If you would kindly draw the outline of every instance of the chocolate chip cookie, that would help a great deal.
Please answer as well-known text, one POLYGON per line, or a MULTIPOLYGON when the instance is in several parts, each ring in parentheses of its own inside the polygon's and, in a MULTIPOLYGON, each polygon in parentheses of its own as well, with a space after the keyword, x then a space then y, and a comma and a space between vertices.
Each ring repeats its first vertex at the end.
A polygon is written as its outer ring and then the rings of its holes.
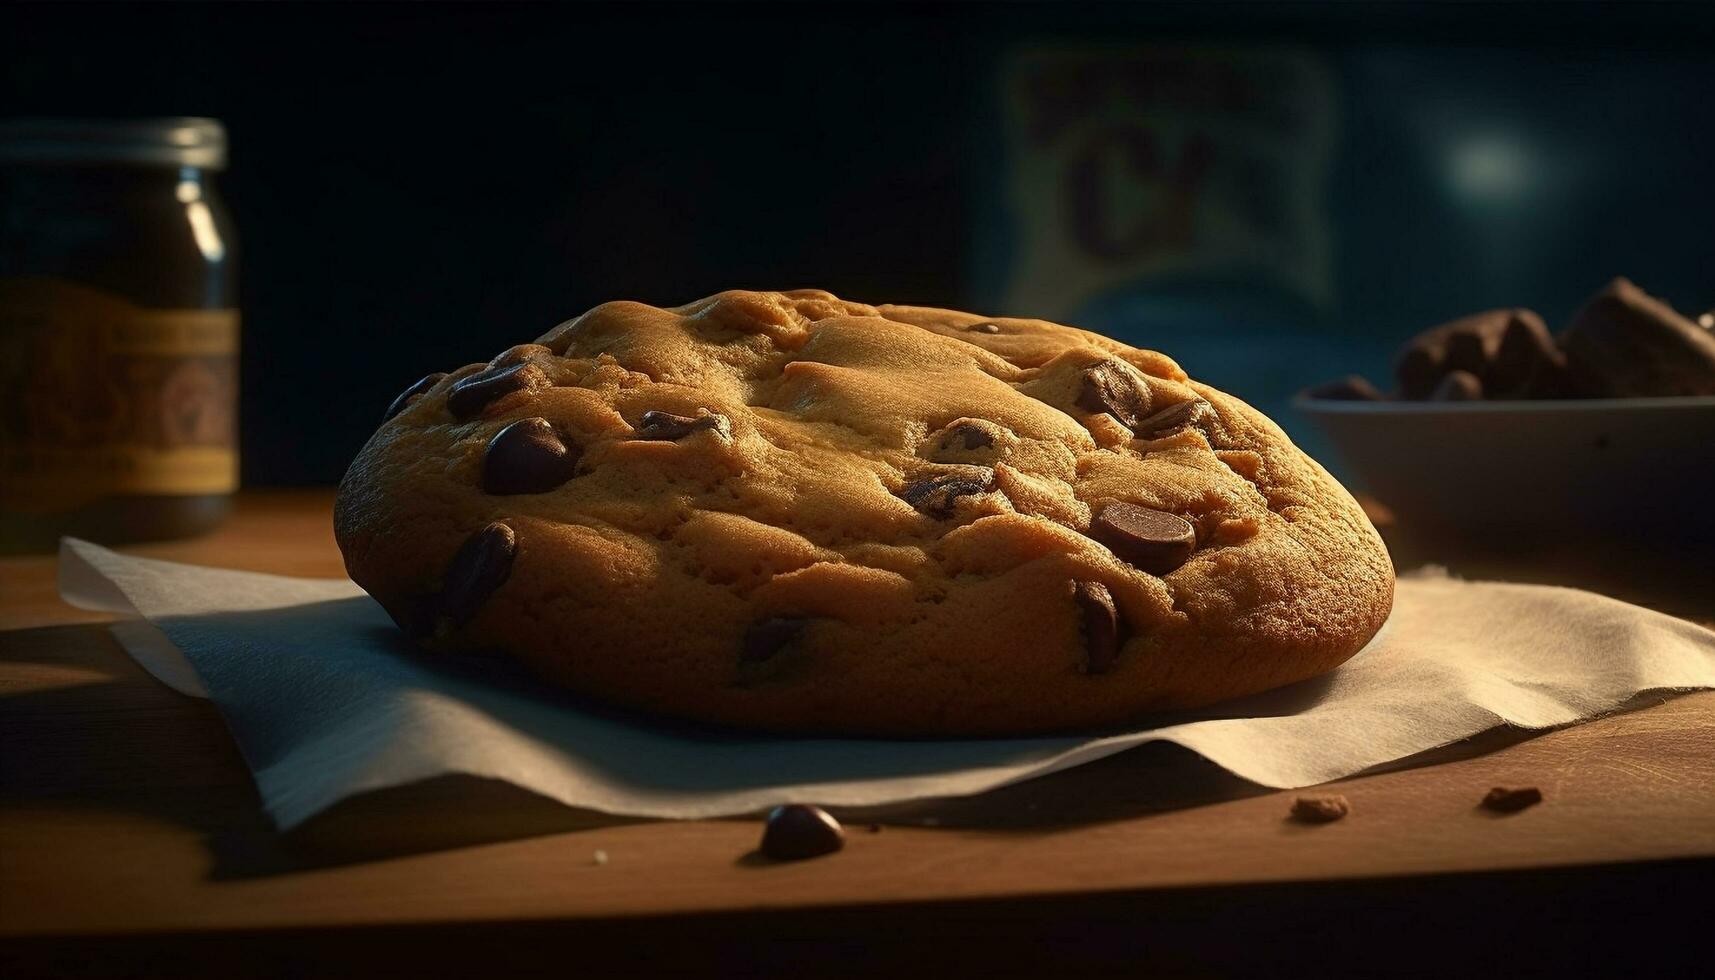
POLYGON ((1063 325, 908 306, 868 306, 809 291, 729 292, 673 309, 609 302, 489 361, 426 377, 405 389, 341 482, 335 530, 350 573, 423 648, 514 657, 548 680, 607 702, 670 716, 773 731, 911 736, 1020 734, 1118 724, 1153 710, 1193 707, 1310 678, 1343 663, 1377 631, 1390 610, 1394 578, 1385 548, 1352 498, 1268 420, 1238 400, 1192 380, 1168 357, 1063 325))

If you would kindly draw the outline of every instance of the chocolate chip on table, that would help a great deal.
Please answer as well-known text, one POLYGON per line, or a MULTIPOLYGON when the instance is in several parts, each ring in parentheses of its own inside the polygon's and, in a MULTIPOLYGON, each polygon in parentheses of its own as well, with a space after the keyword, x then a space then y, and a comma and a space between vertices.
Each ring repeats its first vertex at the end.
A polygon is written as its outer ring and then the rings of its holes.
POLYGON ((917 480, 905 485, 898 495, 920 512, 942 520, 953 515, 957 497, 987 492, 988 486, 968 477, 957 475, 948 475, 917 480))
POLYGON ((1090 536, 1108 547, 1119 558, 1146 572, 1163 575, 1177 568, 1190 558, 1196 547, 1195 529, 1189 521, 1177 515, 1124 502, 1109 504, 1092 522, 1090 536))
POLYGON ((389 406, 383 415, 383 422, 390 420, 399 414, 415 400, 448 375, 444 372, 437 372, 425 376, 400 393, 389 406))
POLYGON ((741 663, 758 663, 771 659, 799 636, 809 621, 801 617, 773 617, 756 622, 745 632, 740 657, 741 663))
POLYGON ((730 433, 730 424, 725 417, 717 414, 708 414, 696 417, 680 416, 665 412, 652 410, 644 413, 635 432, 635 438, 643 440, 677 440, 697 431, 707 429, 722 433, 730 433))
POLYGON ((1463 370, 1453 370, 1443 377, 1431 394, 1430 399, 1436 401, 1482 401, 1484 390, 1481 380, 1473 373, 1463 370))
POLYGON ((1074 586, 1074 599, 1079 610, 1086 653, 1085 673, 1100 674, 1111 670, 1117 661, 1119 649, 1119 618, 1110 592, 1101 582, 1075 581, 1074 586))
POLYGON ((508 394, 534 386, 542 377, 541 370, 530 363, 526 362, 501 368, 488 369, 461 379, 453 385, 448 394, 447 408, 455 418, 466 420, 477 416, 491 403, 508 394))
POLYGON ((940 446, 943 450, 957 448, 969 450, 994 446, 994 438, 992 434, 975 424, 963 423, 947 431, 940 446))
POLYGON ((1133 428, 1134 434, 1140 439, 1158 439, 1189 427, 1200 426, 1214 413, 1207 400, 1195 399, 1170 405, 1141 420, 1133 428))
POLYGON ((557 488, 572 478, 581 455, 580 447, 565 440, 545 418, 533 417, 514 421, 500 430, 486 445, 482 474, 482 488, 487 493, 495 495, 529 494, 542 493, 557 488))
POLYGON ((1290 815, 1295 820, 1307 823, 1330 823, 1341 819, 1350 813, 1350 802, 1342 795, 1325 795, 1321 796, 1301 796, 1296 799, 1291 808, 1290 815))
POLYGON ((1084 369, 1080 390, 1075 405, 1092 414, 1107 413, 1128 428, 1135 428, 1150 410, 1150 393, 1137 379, 1133 371, 1118 361, 1110 360, 1097 363, 1084 369))
POLYGON ((516 533, 506 524, 497 522, 489 524, 468 538, 455 555, 446 572, 441 598, 442 610, 455 626, 461 626, 469 621, 489 598, 509 577, 516 550, 516 533))
POLYGON ((1494 811, 1508 813, 1519 811, 1541 802, 1543 798, 1541 791, 1535 787, 1519 787, 1515 788, 1495 787, 1486 794, 1481 803, 1484 808, 1494 811))
POLYGON ((1357 375, 1349 375, 1343 378, 1306 389, 1306 396, 1313 399, 1347 401, 1379 401, 1386 400, 1386 396, 1364 377, 1357 375))
POLYGON ((759 849, 766 857, 786 861, 807 859, 837 852, 843 848, 845 841, 844 833, 838 821, 820 807, 798 804, 776 806, 768 815, 759 849))

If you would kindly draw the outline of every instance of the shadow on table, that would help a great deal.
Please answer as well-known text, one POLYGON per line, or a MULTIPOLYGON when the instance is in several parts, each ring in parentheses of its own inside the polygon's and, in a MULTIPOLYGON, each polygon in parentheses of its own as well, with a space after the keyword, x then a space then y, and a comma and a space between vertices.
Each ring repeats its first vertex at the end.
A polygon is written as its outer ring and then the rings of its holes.
MULTIPOLYGON (((454 774, 350 797, 284 835, 272 826, 220 715, 208 702, 178 694, 152 680, 119 649, 104 625, 84 625, 5 632, 3 660, 28 667, 33 680, 0 696, 5 733, 0 739, 0 797, 9 805, 86 808, 92 811, 130 813, 183 826, 201 835, 212 857, 211 878, 250 878, 559 833, 572 833, 639 821, 571 808, 503 781, 454 774)), ((1168 743, 1151 743, 1102 760, 975 796, 834 811, 855 829, 867 824, 952 827, 1022 834, 1128 819, 1275 792, 1235 776, 1190 751, 1168 743)), ((1537 733, 1501 729, 1388 767, 1434 764, 1493 751, 1537 733)))

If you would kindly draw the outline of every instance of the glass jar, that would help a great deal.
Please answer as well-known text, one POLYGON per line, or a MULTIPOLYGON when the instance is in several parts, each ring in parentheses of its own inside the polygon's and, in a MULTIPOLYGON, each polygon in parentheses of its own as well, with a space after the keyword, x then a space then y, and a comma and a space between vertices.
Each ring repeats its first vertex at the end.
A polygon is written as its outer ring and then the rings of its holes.
POLYGON ((123 121, 23 120, 0 122, 0 551, 51 550, 61 534, 114 543, 186 536, 210 529, 226 517, 237 482, 236 398, 239 325, 233 229, 209 176, 225 167, 226 141, 222 124, 212 119, 174 118, 123 121))

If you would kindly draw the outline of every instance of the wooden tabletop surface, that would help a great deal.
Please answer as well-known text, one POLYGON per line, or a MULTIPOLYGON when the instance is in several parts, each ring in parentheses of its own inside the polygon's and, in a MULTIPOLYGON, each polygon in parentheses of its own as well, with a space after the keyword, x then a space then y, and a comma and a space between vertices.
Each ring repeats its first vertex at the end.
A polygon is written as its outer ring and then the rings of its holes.
MULTIPOLYGON (((934 946, 913 956, 952 955, 924 936, 958 936, 989 953, 1054 921, 1061 965, 1119 954, 1146 935, 1159 965, 1239 961, 1174 959, 1164 951, 1244 912, 1244 926, 1323 921, 1304 904, 1362 919, 1381 900, 1440 895, 1422 915, 1462 902, 1471 929, 1484 902, 1654 895, 1682 875, 1715 876, 1715 692, 1656 698, 1637 709, 1542 735, 1496 732, 1433 754, 1419 766, 1344 780, 1332 788, 1352 801, 1352 815, 1337 824, 1310 827, 1285 819, 1295 793, 1260 790, 1177 747, 1155 746, 971 800, 920 804, 882 814, 849 814, 846 850, 797 865, 757 860, 757 819, 648 823, 573 811, 498 783, 454 778, 352 800, 287 836, 268 826, 249 775, 214 708, 159 685, 124 656, 99 615, 70 608, 57 599, 52 556, 0 559, 0 952, 18 969, 69 973, 141 962, 257 967, 251 956, 274 939, 280 957, 338 949, 346 966, 381 957, 397 966, 401 947, 448 965, 474 947, 449 936, 504 941, 509 957, 577 936, 610 955, 619 941, 650 963, 691 962, 690 946, 652 941, 640 924, 668 922, 712 962, 734 963, 786 929, 830 963, 859 964, 892 942, 934 946), (1476 806, 1494 785, 1538 785, 1545 802, 1505 817, 1476 806), (1106 925, 1115 926, 1096 946, 1066 936, 1106 925), (854 952, 850 929, 870 937, 854 952), (387 942, 359 952, 364 935, 387 942)), ((229 524, 206 538, 125 549, 153 557, 295 575, 341 575, 325 491, 246 493, 229 524)), ((1715 594, 1656 589, 1633 575, 1617 591, 1707 623, 1715 616, 1715 594)), ((1585 584, 1554 566, 1536 578, 1585 584)), ((796 945, 769 945, 779 964, 796 945)))

